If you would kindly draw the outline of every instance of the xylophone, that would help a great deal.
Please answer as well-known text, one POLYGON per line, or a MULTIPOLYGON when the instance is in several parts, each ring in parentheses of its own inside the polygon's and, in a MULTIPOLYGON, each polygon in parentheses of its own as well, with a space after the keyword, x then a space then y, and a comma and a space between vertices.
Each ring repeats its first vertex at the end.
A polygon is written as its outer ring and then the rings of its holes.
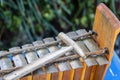
POLYGON ((96 12, 95 19, 93 29, 93 31, 88 31, 88 33, 85 29, 81 29, 76 31, 69 32, 65 34, 64 32, 59 33, 57 37, 51 37, 36 41, 31 44, 26 44, 20 47, 13 47, 8 50, 10 51, 0 51, 0 75, 1 73, 0 79, 7 80, 18 80, 16 79, 23 80, 103 80, 107 69, 109 66, 112 59, 114 47, 114 44, 117 36, 120 31, 120 23, 119 21, 109 9, 102 3, 97 7, 96 12))

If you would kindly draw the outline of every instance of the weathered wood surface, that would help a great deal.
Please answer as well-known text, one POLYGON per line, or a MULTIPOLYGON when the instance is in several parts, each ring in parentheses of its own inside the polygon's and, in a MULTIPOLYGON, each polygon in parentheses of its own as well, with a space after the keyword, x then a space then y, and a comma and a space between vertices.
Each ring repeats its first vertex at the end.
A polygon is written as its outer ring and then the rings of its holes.
MULTIPOLYGON (((120 32, 120 22, 112 12, 102 3, 100 4, 99 4, 96 10, 95 20, 94 21, 93 29, 96 33, 97 32, 98 35, 95 39, 99 45, 100 49, 101 48, 107 47, 109 50, 109 55, 107 57, 110 62, 112 60, 114 47, 116 40, 117 37, 119 32, 120 32)), ((103 66, 102 70, 100 65, 98 68, 97 66, 96 73, 94 80, 104 80, 104 77, 106 73, 107 69, 110 64, 103 66)))
MULTIPOLYGON (((58 74, 58 70, 55 64, 50 64, 50 63, 47 65, 46 65, 45 69, 46 67, 46 71, 48 79, 49 80, 51 77, 52 79, 53 80, 53 76, 55 80, 56 79, 57 80, 58 74), (52 73, 53 73, 53 74, 52 75, 52 73)), ((49 52, 48 54, 52 54, 51 53, 56 51, 59 50, 59 49, 55 43, 54 45, 50 46, 47 47, 47 48, 49 52)), ((55 41, 53 37, 51 37, 43 39, 44 43, 46 44, 50 42, 54 42, 55 41)))
MULTIPOLYGON (((43 67, 38 69, 33 72, 33 75, 30 76, 33 76, 33 80, 37 80, 41 79, 42 80, 46 80, 47 76, 46 74, 46 70, 44 66, 43 67)), ((41 48, 37 47, 39 48, 35 48, 36 53, 37 53, 39 58, 41 58, 47 54, 49 53, 47 49, 45 48, 41 48)), ((44 45, 43 41, 41 40, 33 42, 34 47, 35 46, 44 45)))
MULTIPOLYGON (((0 58, 0 69, 3 70, 11 68, 13 68, 13 65, 9 57, 10 56, 5 56, 7 57, 0 58)), ((8 51, 0 51, 0 54, 5 54, 3 53, 8 51)))
MULTIPOLYGON (((25 51, 26 58, 28 63, 32 63, 34 61, 38 59, 38 57, 34 50, 35 49, 29 49, 25 51)), ((26 44, 21 47, 24 49, 34 46, 31 44, 26 44)))
MULTIPOLYGON (((24 56, 21 54, 22 52, 20 54, 20 52, 16 55, 15 53, 13 56, 13 60, 15 67, 21 67, 27 65, 27 61, 26 61, 24 56)), ((20 49, 20 47, 12 47, 14 48, 10 48, 9 51, 16 51, 20 49)))
POLYGON ((20 78, 29 73, 39 68, 40 67, 41 67, 50 62, 53 60, 54 60, 66 53, 66 52, 71 50, 74 48, 71 46, 67 47, 65 49, 61 49, 57 51, 50 54, 45 55, 43 58, 41 58, 30 64, 29 64, 26 66, 18 70, 14 71, 13 72, 9 74, 4 76, 4 78, 5 80, 12 79, 10 80, 15 79, 16 79, 20 78))
MULTIPOLYGON (((61 77, 63 80, 66 79, 72 79, 73 74, 73 70, 72 72, 71 67, 68 60, 64 61, 61 62, 57 63, 56 64, 58 69, 60 73, 58 73, 62 76, 59 77, 58 75, 59 78, 56 79, 59 80, 61 77), (65 77, 66 76, 68 77, 65 77)), ((66 52, 64 56, 66 57, 70 55, 71 53, 72 52, 67 52, 67 54, 66 52)), ((66 47, 61 44, 59 44, 58 47, 60 48, 64 48, 66 47)), ((57 38, 56 41, 57 39, 57 41, 61 39, 57 38)))
MULTIPOLYGON (((85 62, 89 64, 88 65, 86 68, 86 73, 90 73, 84 76, 86 77, 83 79, 87 80, 91 80, 94 79, 96 68, 98 63, 99 65, 100 62, 104 64, 102 65, 107 64, 108 64, 108 62, 106 58, 104 58, 103 59, 104 55, 101 60, 104 60, 104 62, 98 61, 97 59, 102 57, 99 56, 97 57, 94 58, 94 57, 87 58, 89 59, 85 62), (91 65, 91 63, 92 63, 92 64, 91 65), (92 66, 89 66, 90 65, 92 66)), ((93 39, 90 38, 88 39, 83 40, 83 41, 85 45, 86 47, 87 45, 87 49, 88 48, 90 52, 99 50, 99 47, 98 46, 93 39)), ((84 29, 82 30, 83 29, 76 31, 78 35, 81 35, 82 33, 86 33, 86 31, 84 29)))

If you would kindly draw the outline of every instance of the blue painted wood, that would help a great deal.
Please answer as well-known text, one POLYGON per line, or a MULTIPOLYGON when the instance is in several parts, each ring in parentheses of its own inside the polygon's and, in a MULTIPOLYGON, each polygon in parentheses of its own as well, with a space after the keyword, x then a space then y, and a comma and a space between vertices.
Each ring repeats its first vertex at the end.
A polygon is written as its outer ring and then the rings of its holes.
POLYGON ((120 59, 117 53, 115 51, 114 54, 110 67, 108 69, 105 77, 104 80, 120 80, 120 59))

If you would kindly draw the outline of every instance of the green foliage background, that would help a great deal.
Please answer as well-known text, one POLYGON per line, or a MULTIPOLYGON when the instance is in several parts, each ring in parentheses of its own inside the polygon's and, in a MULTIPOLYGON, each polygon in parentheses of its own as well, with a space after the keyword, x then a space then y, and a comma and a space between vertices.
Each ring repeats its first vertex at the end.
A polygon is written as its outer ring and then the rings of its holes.
POLYGON ((55 36, 61 31, 66 32, 74 30, 81 28, 91 29, 94 19, 95 10, 97 5, 102 2, 106 4, 114 13, 118 18, 119 20, 120 18, 120 0, 0 0, 0 49, 3 49, 8 48, 12 46, 16 46, 32 42, 36 40, 41 39, 45 37, 51 36, 55 36))

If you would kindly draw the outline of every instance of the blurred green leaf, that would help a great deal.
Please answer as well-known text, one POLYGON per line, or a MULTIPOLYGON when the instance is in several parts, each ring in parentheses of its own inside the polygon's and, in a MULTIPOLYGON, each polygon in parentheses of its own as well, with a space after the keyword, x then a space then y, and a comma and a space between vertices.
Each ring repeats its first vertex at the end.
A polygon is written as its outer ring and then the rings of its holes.
POLYGON ((87 27, 87 17, 85 16, 83 16, 80 21, 81 25, 85 27, 87 27))
POLYGON ((46 20, 50 21, 54 19, 55 17, 54 12, 50 9, 49 8, 48 12, 44 13, 44 15, 43 15, 46 20))
POLYGON ((13 25, 18 26, 20 25, 22 21, 20 20, 22 19, 17 16, 13 16, 13 25))
POLYGON ((106 4, 115 14, 119 19, 120 17, 120 8, 119 10, 120 1, 118 0, 0 0, 1 7, 0 8, 0 30, 3 26, 5 29, 2 35, 4 35, 4 37, 1 37, 1 39, 0 46, 9 47, 9 46, 18 45, 20 45, 16 43, 19 42, 21 43, 19 44, 29 41, 27 42, 31 42, 40 38, 40 39, 46 36, 47 33, 47 36, 57 35, 60 31, 66 31, 64 32, 75 30, 79 28, 91 28, 93 24, 95 12, 95 10, 98 4, 102 2, 106 4), (8 35, 8 34, 10 35, 10 40, 8 35), (45 31, 47 32, 44 32, 45 31), (43 36, 40 36, 41 35, 43 36), (27 39, 29 40, 26 40, 27 39))

